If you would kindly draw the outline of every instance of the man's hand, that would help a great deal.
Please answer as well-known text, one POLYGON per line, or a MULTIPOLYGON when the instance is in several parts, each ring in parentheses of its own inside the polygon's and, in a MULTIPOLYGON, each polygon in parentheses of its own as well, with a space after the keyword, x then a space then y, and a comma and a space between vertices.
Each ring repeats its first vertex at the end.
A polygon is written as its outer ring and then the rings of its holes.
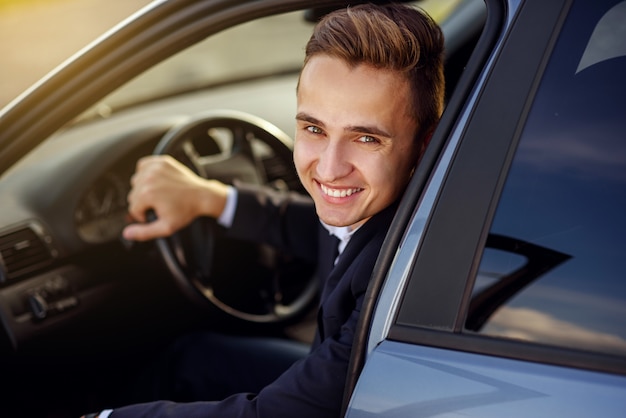
POLYGON ((129 213, 133 219, 139 222, 127 226, 122 233, 126 240, 143 241, 168 236, 189 224, 198 216, 204 216, 219 217, 225 206, 228 187, 219 181, 204 179, 170 156, 149 156, 138 160, 136 172, 131 179, 132 188, 128 196, 129 208, 129 213), (157 218, 154 222, 146 223, 146 213, 150 210, 154 210, 157 218))

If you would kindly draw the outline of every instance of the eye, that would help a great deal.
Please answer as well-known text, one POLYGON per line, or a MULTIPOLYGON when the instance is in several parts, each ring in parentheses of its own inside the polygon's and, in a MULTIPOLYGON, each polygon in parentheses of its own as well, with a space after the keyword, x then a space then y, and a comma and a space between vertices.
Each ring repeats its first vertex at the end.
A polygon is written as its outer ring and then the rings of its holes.
POLYGON ((373 144, 381 142, 376 138, 368 135, 364 135, 364 136, 359 137, 358 141, 362 143, 373 143, 373 144))
POLYGON ((311 133, 316 134, 321 134, 323 133, 322 129, 316 126, 307 126, 306 129, 308 131, 311 133))

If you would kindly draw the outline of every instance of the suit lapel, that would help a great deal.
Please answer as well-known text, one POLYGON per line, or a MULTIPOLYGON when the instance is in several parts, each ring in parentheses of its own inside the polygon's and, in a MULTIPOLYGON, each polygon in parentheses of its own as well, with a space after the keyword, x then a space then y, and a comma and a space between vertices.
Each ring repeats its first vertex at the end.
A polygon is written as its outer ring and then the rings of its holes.
POLYGON ((325 258, 323 262, 328 268, 326 275, 321 277, 323 281, 322 300, 324 300, 333 289, 359 255, 363 248, 378 234, 386 234, 389 226, 398 206, 394 204, 375 215, 369 220, 358 230, 353 235, 344 251, 340 256, 336 265, 333 264, 337 254, 338 240, 333 236, 329 236, 326 231, 327 238, 334 239, 333 244, 328 243, 323 245, 332 245, 332 248, 326 248, 325 258))

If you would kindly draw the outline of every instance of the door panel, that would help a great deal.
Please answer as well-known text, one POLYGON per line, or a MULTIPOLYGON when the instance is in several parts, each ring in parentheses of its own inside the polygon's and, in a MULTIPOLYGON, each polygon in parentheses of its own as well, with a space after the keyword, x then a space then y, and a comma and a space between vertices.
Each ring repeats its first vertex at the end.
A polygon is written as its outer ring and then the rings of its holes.
POLYGON ((346 416, 350 418, 451 417, 479 418, 554 417, 623 417, 626 410, 626 377, 461 352, 413 345, 390 341, 386 341, 374 350, 363 371, 346 416))

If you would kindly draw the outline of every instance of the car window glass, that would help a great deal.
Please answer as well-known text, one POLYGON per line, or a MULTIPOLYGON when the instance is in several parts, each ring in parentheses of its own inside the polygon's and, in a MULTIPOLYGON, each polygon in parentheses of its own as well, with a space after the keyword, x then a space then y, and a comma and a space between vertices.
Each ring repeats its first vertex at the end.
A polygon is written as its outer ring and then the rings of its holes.
POLYGON ((313 30, 313 24, 304 20, 303 12, 293 12, 254 20, 222 31, 156 65, 109 96, 105 100, 108 106, 115 108, 120 104, 138 102, 152 98, 248 79, 282 73, 299 71, 304 57, 304 47, 313 30))
POLYGON ((626 355, 626 42, 626 1, 603 0, 598 2, 574 1, 540 84, 527 120, 499 203, 479 269, 466 323, 467 330, 489 335, 578 349, 626 355))
MULTIPOLYGON (((305 18, 305 11, 297 11, 256 19, 224 30, 174 55, 148 70, 110 94, 74 121, 86 120, 95 115, 108 116, 111 110, 154 99, 198 90, 267 77, 298 73, 303 63, 305 47, 315 25, 305 18)), ((441 21, 459 5, 460 0, 421 0, 413 3, 426 11, 437 21, 441 21)))

